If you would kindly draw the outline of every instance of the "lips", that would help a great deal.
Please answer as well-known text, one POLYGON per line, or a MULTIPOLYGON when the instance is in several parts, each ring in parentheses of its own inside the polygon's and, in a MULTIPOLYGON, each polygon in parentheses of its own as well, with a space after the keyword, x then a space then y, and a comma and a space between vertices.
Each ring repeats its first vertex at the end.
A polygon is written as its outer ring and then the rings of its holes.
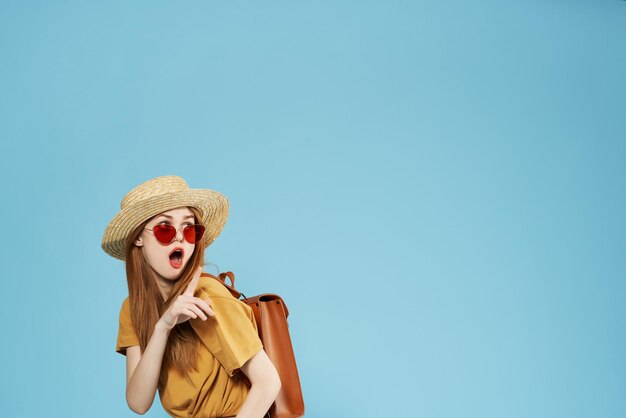
POLYGON ((169 260, 172 267, 177 269, 182 267, 182 262, 184 254, 184 251, 182 247, 176 247, 170 252, 169 256, 169 260))

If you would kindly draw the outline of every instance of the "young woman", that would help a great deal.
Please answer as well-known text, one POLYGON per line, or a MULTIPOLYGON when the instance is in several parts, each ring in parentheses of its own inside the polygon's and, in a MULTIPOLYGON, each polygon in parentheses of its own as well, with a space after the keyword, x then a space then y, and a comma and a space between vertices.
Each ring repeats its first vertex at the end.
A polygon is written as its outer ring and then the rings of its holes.
POLYGON ((157 389, 163 407, 172 417, 218 417, 257 418, 265 416, 281 388, 277 371, 265 352, 259 338, 251 307, 233 297, 227 289, 215 279, 201 274, 205 250, 222 231, 228 215, 228 200, 218 192, 205 189, 190 189, 185 181, 177 176, 162 176, 144 182, 128 193, 121 202, 121 210, 106 227, 102 241, 102 249, 108 254, 125 262, 129 296, 123 301, 120 311, 118 336, 116 351, 126 356, 126 401, 131 410, 142 415, 151 408, 157 389))

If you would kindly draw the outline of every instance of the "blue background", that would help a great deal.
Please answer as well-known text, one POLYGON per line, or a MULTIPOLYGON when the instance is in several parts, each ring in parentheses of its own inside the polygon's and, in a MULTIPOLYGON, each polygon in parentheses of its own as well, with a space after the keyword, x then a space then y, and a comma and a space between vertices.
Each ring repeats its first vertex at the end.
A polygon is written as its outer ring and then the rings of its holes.
MULTIPOLYGON (((123 263, 106 255, 100 248, 102 234, 127 191, 149 178, 172 173, 184 177, 192 188, 211 188, 227 195, 232 208, 224 232, 207 250, 208 272, 234 271, 238 286, 248 294, 276 291, 286 299, 308 417, 626 417, 625 265, 626 93, 626 2, 614 0, 357 1, 186 2, 160 1, 1 1, 0 6, 0 123, 4 262, 2 266, 0 417, 132 417, 125 401, 125 358, 114 352, 120 306, 127 293, 123 263)), ((147 417, 166 417, 157 397, 147 417)))

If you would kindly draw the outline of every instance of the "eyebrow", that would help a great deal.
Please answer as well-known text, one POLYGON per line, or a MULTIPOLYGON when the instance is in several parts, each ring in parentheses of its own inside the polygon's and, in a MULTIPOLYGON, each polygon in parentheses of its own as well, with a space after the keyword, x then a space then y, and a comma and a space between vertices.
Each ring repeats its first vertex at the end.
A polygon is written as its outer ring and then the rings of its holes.
MULTIPOLYGON (((173 219, 173 217, 168 215, 160 214, 162 215, 158 215, 158 217, 165 217, 171 219, 173 219)), ((183 219, 194 218, 194 215, 188 215, 183 218, 183 219)))

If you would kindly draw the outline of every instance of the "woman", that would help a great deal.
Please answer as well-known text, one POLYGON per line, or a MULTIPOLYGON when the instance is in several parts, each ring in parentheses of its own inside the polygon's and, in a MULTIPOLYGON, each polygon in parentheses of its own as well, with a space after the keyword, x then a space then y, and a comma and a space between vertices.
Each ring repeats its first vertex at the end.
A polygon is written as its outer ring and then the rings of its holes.
POLYGON ((257 418, 265 416, 281 388, 277 371, 265 352, 259 337, 251 308, 233 297, 223 285, 207 275, 201 276, 205 248, 215 240, 222 230, 228 215, 229 201, 218 192, 204 189, 190 189, 184 180, 177 176, 162 176, 144 182, 128 193, 121 202, 121 210, 106 227, 102 241, 102 249, 111 256, 125 261, 129 295, 121 305, 116 351, 126 356, 126 400, 130 409, 141 415, 151 408, 157 389, 164 409, 173 417, 218 417, 257 418))

